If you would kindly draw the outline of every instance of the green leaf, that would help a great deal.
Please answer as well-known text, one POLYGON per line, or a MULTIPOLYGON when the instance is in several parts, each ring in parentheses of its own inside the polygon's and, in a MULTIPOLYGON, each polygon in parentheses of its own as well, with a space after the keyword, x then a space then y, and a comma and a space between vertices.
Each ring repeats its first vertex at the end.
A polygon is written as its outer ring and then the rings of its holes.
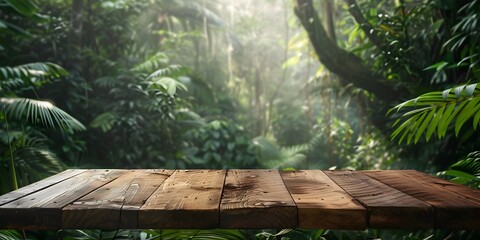
POLYGON ((436 71, 440 71, 444 69, 448 64, 448 62, 442 61, 440 62, 439 62, 424 69, 425 70, 430 70, 435 69, 436 71))
POLYGON ((178 87, 179 88, 183 90, 187 90, 186 86, 172 78, 168 77, 163 77, 159 78, 153 79, 149 87, 147 88, 152 89, 156 89, 166 93, 172 96, 176 93, 178 87))
POLYGON ((32 2, 34 1, 20 0, 5 0, 7 4, 11 6, 13 8, 18 12, 23 15, 28 16, 32 16, 38 11, 38 7, 32 2))
MULTIPOLYGON (((416 134, 415 139, 415 143, 417 143, 423 133, 428 126, 435 114, 435 109, 431 109, 428 114, 425 118, 422 123, 419 127, 416 134)), ((427 114, 427 112, 424 113, 427 114)))
MULTIPOLYGON (((437 127, 440 120, 446 108, 446 106, 444 105, 440 107, 440 108, 435 114, 435 116, 429 125, 427 130, 426 137, 426 139, 427 143, 430 139, 433 133, 437 127)), ((432 111, 435 112, 435 109, 432 111)))
POLYGON ((441 92, 432 92, 424 94, 418 97, 399 104, 389 110, 388 114, 395 110, 399 113, 403 112, 393 124, 396 129, 391 133, 391 140, 400 137, 398 142, 401 143, 406 137, 407 143, 413 142, 416 143, 420 139, 421 135, 426 134, 426 141, 428 141, 436 130, 438 138, 444 138, 450 125, 453 123, 456 135, 458 136, 463 125, 469 120, 473 118, 473 129, 476 129, 480 121, 480 90, 475 82, 475 84, 464 85, 453 88, 447 89, 441 92))
POLYGON ((5 110, 7 114, 11 117, 25 122, 30 121, 31 123, 38 124, 40 123, 47 127, 63 131, 68 130, 81 131, 85 130, 85 126, 77 120, 59 108, 56 107, 49 102, 23 98, 0 98, 0 107, 5 110))
POLYGON ((480 97, 478 97, 472 99, 468 101, 466 106, 464 108, 459 114, 456 121, 455 128, 455 133, 457 137, 462 127, 467 120, 471 118, 474 114, 478 113, 480 109, 480 105, 478 104, 480 101, 480 97))
POLYGON ((443 174, 450 176, 459 178, 463 178, 467 180, 467 181, 476 179, 476 176, 462 171, 454 170, 448 170, 443 174))
POLYGON ((476 84, 471 84, 466 86, 465 89, 465 93, 466 91, 467 96, 472 96, 476 88, 477 84, 475 83, 476 84))

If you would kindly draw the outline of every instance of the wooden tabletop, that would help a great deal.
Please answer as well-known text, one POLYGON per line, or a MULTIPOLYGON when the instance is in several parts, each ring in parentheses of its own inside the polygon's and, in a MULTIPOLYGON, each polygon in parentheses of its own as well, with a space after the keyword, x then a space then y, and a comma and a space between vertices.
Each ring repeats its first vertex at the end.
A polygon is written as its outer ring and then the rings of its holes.
POLYGON ((0 229, 117 229, 122 228, 133 229, 162 228, 208 229, 219 228, 240 229, 268 228, 272 229, 295 228, 347 229, 385 228, 402 229, 480 229, 480 191, 471 189, 413 170, 359 171, 332 171, 310 170, 295 171, 261 170, 166 170, 160 169, 138 170, 68 170, 17 190, 0 196, 0 229))

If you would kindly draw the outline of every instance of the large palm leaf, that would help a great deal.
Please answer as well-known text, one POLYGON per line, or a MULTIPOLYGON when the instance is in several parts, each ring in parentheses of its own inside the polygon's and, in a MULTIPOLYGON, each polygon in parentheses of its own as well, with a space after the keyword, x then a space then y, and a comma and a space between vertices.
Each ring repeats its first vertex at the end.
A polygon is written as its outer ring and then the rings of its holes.
POLYGON ((38 62, 34 63, 30 63, 17 66, 9 67, 0 67, 0 81, 4 81, 14 79, 21 79, 25 81, 30 81, 34 80, 38 78, 59 78, 68 75, 67 71, 58 65, 48 62, 38 62))
POLYGON ((407 143, 416 142, 424 135, 427 142, 435 132, 440 139, 444 137, 450 125, 454 125, 455 133, 457 136, 466 122, 472 120, 472 128, 476 130, 480 122, 480 87, 474 84, 464 85, 442 91, 426 93, 414 99, 409 100, 398 105, 391 109, 389 113, 395 112, 399 114, 398 119, 394 124, 397 129, 391 134, 392 139, 399 138, 399 143, 405 140, 407 143))
POLYGON ((0 98, 0 108, 6 112, 8 118, 10 118, 28 122, 35 124, 40 124, 46 127, 59 130, 66 131, 70 130, 79 131, 85 130, 85 126, 77 120, 59 108, 47 101, 42 101, 24 98, 0 98))

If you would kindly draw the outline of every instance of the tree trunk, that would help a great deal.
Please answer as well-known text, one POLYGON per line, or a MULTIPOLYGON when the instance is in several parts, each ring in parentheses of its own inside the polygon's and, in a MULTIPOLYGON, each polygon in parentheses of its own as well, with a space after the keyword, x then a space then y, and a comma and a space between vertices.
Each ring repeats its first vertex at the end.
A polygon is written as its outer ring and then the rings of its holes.
POLYGON ((83 12, 84 4, 83 0, 73 0, 72 7, 72 11, 71 22, 73 30, 71 35, 70 36, 70 43, 72 43, 72 45, 80 48, 82 44, 83 21, 83 12))

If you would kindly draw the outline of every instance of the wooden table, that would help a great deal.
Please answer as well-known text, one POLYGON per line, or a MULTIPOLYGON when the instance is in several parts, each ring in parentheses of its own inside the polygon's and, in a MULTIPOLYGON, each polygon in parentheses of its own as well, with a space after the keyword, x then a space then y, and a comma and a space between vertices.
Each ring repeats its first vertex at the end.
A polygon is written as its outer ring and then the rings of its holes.
POLYGON ((276 170, 165 170, 161 169, 139 170, 97 170, 68 170, 17 190, 0 196, 0 228, 17 229, 68 229, 72 228, 89 229, 103 229, 190 228, 199 229, 222 228, 271 228, 275 229, 290 228, 355 229, 375 228, 420 229, 440 228, 447 229, 480 229, 480 191, 471 189, 412 170, 364 171, 332 171, 310 170, 280 172, 276 170))

